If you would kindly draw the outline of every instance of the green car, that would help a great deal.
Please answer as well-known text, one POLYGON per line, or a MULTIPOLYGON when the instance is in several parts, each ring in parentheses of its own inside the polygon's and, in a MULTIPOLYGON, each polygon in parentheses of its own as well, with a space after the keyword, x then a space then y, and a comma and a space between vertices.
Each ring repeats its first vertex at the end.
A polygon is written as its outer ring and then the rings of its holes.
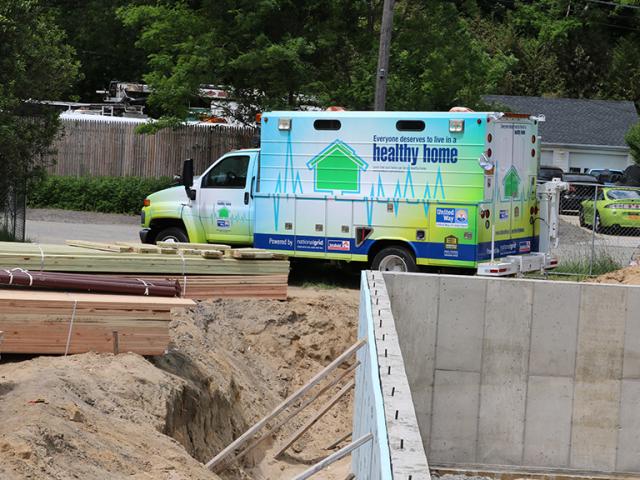
POLYGON ((620 187, 611 186, 599 189, 595 203, 596 208, 594 221, 594 200, 582 200, 579 214, 580 225, 591 227, 595 224, 595 229, 598 233, 610 227, 623 228, 640 228, 640 188, 620 187))

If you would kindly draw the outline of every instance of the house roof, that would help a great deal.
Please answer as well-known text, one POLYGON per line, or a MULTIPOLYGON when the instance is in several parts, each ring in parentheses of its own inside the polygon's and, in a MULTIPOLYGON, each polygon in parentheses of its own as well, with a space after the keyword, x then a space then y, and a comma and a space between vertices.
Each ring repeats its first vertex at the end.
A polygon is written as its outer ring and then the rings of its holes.
POLYGON ((542 142, 547 144, 576 145, 595 145, 627 147, 624 138, 625 134, 632 125, 638 122, 638 115, 633 102, 626 101, 533 97, 498 95, 487 95, 482 97, 485 102, 493 105, 498 111, 507 107, 514 112, 534 114, 544 114, 547 120, 540 125, 540 133, 542 142))
POLYGON ((357 155, 353 149, 339 140, 336 140, 308 162, 306 166, 310 169, 315 168, 318 163, 330 156, 336 152, 340 153, 351 161, 360 168, 366 170, 368 165, 357 155))

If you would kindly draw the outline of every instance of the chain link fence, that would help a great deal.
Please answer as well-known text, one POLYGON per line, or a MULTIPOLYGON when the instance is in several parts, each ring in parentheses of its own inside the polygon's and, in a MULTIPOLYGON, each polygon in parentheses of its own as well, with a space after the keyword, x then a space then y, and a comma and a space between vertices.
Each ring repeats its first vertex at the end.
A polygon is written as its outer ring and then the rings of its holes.
POLYGON ((0 192, 0 241, 25 241, 26 216, 26 200, 25 189, 12 185, 0 192))
POLYGON ((640 187, 635 187, 588 183, 571 183, 568 191, 562 192, 560 200, 559 245, 552 250, 559 258, 559 265, 555 273, 595 276, 627 266, 640 264, 640 187))

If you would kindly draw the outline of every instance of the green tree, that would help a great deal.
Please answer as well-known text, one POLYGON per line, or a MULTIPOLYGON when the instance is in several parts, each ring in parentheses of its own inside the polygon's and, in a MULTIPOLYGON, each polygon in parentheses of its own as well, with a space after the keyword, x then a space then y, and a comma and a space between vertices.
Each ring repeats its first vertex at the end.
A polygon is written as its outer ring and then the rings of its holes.
POLYGON ((349 75, 349 54, 354 52, 349 29, 362 29, 363 12, 369 7, 366 1, 333 0, 328 2, 281 0, 226 0, 220 1, 204 0, 195 6, 185 3, 132 6, 120 9, 118 13, 125 25, 139 30, 137 46, 147 52, 149 72, 143 78, 154 89, 149 102, 166 114, 160 126, 174 123, 185 117, 190 99, 202 83, 214 83, 230 87, 239 103, 245 107, 245 118, 252 119, 256 110, 287 108, 291 109, 331 95, 324 82, 332 83, 349 75))
POLYGON ((634 35, 634 36, 622 38, 616 44, 612 52, 612 58, 611 67, 609 71, 608 80, 611 89, 608 96, 619 99, 624 99, 633 100, 636 104, 636 108, 640 107, 640 35, 634 35))
POLYGON ((51 13, 54 22, 66 33, 66 42, 74 48, 81 67, 82 75, 74 87, 67 95, 68 99, 74 98, 83 101, 101 101, 101 96, 95 91, 105 88, 111 80, 129 81, 133 82, 141 81, 143 72, 146 67, 146 58, 143 51, 135 47, 136 32, 124 27, 116 15, 117 8, 125 5, 134 4, 152 3, 152 0, 81 0, 40 0, 42 7, 51 13))
MULTIPOLYGON (((147 52, 149 71, 144 77, 154 90, 149 102, 166 115, 154 128, 175 124, 186 116, 190 98, 201 83, 217 83, 231 88, 247 119, 252 119, 256 110, 295 109, 307 104, 344 106, 350 109, 368 109, 372 107, 381 7, 382 1, 354 0, 302 1, 282 0, 225 0, 216 2, 204 0, 200 2, 133 6, 120 9, 118 13, 126 26, 139 30, 137 46, 147 52)), ((392 109, 446 109, 457 104, 476 105, 488 79, 490 59, 469 34, 454 5, 446 1, 420 2, 398 1, 392 44, 388 104, 392 109)), ((496 67, 491 73, 497 78, 501 74, 496 67)))
POLYGON ((388 108, 392 110, 446 110, 455 105, 474 107, 479 103, 480 95, 485 89, 489 67, 488 58, 477 43, 472 38, 459 18, 457 9, 449 2, 429 2, 427 6, 418 2, 407 0, 398 3, 396 7, 394 36, 392 40, 388 100, 388 108))
POLYGON ((628 145, 630 149, 630 152, 635 162, 640 166, 640 122, 632 126, 628 131, 625 136, 625 140, 628 145))
POLYGON ((65 44, 63 32, 54 24, 52 17, 35 0, 0 0, 0 192, 4 195, 12 187, 18 187, 43 166, 42 155, 47 152, 58 131, 59 124, 58 112, 44 109, 32 100, 57 98, 70 88, 78 75, 78 64, 74 57, 74 50, 65 44))

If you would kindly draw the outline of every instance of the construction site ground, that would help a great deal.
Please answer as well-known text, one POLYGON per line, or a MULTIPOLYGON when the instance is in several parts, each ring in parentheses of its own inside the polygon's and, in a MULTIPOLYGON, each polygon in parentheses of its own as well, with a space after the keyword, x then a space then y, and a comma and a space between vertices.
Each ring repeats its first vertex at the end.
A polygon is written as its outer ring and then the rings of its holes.
MULTIPOLYGON (((5 479, 218 479, 202 465, 272 409, 354 342, 359 302, 357 289, 291 288, 288 301, 248 299, 209 300, 201 303, 192 310, 176 314, 171 324, 172 348, 166 356, 146 358, 135 354, 87 354, 28 358, 4 355, 0 368, 0 478, 5 479)), ((325 448, 351 430, 351 394, 339 403, 277 461, 272 454, 280 442, 303 424, 338 389, 332 389, 283 427, 276 436, 257 447, 243 462, 235 464, 218 475, 224 479, 291 478, 331 452, 325 448)), ((323 477, 343 480, 349 471, 349 457, 330 468, 323 477)))
MULTIPOLYGON (((339 402, 279 459, 273 459, 278 447, 339 389, 335 386, 251 452, 242 462, 236 462, 216 476, 202 465, 355 342, 359 297, 357 277, 318 266, 316 270, 294 268, 288 300, 223 299, 203 301, 190 310, 177 312, 171 324, 172 345, 168 355, 147 358, 132 353, 26 357, 5 355, 0 362, 0 476, 3 480, 24 479, 254 479, 291 478, 330 453, 327 447, 352 430, 352 394, 339 402)), ((631 267, 594 279, 603 282, 640 284, 640 267, 631 267)), ((343 480, 349 471, 349 456, 316 477, 343 480)))

